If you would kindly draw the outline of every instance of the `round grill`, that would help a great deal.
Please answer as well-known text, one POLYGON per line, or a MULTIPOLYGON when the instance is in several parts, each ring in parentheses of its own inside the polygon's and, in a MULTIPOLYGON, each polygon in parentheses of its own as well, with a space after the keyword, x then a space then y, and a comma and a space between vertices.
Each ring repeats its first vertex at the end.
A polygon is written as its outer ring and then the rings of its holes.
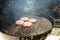
MULTIPOLYGON (((40 17, 36 16, 38 17, 34 16, 28 16, 24 15, 27 17, 32 18, 36 18, 37 20, 37 22, 36 23, 31 26, 33 27, 28 28, 24 28, 21 26, 14 24, 8 28, 6 30, 2 29, 3 30, 5 34, 13 36, 20 37, 20 40, 36 40, 34 39, 39 40, 40 40, 44 39, 52 28, 52 26, 51 22, 47 19, 43 17, 40 17)), ((23 16, 22 15, 22 17, 23 17, 23 16)))

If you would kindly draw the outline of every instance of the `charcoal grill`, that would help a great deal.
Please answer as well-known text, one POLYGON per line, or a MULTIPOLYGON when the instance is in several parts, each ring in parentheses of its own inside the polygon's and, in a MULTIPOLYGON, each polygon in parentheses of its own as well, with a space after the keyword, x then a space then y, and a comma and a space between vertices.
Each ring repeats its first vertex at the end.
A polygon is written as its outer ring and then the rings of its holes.
MULTIPOLYGON (((44 40, 48 33, 50 33, 50 32, 53 27, 52 26, 54 25, 54 21, 52 17, 48 16, 49 12, 51 14, 49 7, 53 2, 52 1, 52 0, 5 0, 0 0, 0 12, 1 10, 0 15, 0 31, 8 35, 13 36, 19 37, 20 40, 44 40), (30 28, 23 28, 19 26, 15 25, 16 19, 17 21, 20 17, 25 16, 27 15, 29 17, 31 17, 39 19, 36 25, 35 25, 30 28), (41 16, 41 14, 42 14, 42 15, 41 16), (44 15, 45 14, 47 15, 44 15)), ((57 0, 53 0, 55 4, 57 0)))
MULTIPOLYGON (((24 27, 18 26, 14 24, 6 29, 1 29, 1 32, 2 32, 8 35, 10 35, 10 36, 15 36, 20 38, 20 40, 44 40, 49 32, 50 33, 52 28, 52 24, 51 21, 49 21, 48 19, 42 16, 41 17, 37 16, 39 20, 37 21, 38 23, 37 24, 38 24, 38 26, 36 26, 36 24, 33 26, 29 28, 23 28, 24 27)), ((31 16, 31 15, 28 16, 27 17, 35 17, 35 16, 31 16)), ((26 15, 25 15, 26 16, 26 15)))

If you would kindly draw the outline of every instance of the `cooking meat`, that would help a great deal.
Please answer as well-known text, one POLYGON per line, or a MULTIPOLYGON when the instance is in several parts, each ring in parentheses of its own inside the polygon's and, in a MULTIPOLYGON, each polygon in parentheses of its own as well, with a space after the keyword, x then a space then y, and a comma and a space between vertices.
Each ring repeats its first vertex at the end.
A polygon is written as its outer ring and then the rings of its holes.
POLYGON ((18 20, 17 19, 16 24, 21 25, 25 22, 22 20, 18 20))
POLYGON ((38 21, 36 19, 32 18, 30 19, 29 20, 29 21, 34 23, 34 22, 38 21))
POLYGON ((32 23, 30 22, 24 22, 23 25, 23 27, 31 27, 32 25, 32 23))
POLYGON ((29 19, 28 17, 24 17, 20 18, 20 19, 25 21, 29 19))

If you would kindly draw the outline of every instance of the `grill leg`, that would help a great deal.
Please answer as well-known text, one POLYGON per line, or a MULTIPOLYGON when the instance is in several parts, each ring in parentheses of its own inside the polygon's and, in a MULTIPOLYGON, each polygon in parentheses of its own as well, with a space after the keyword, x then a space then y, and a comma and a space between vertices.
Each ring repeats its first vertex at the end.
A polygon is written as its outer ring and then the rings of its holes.
POLYGON ((19 40, 24 40, 24 37, 19 37, 19 40))
POLYGON ((19 40, 28 40, 28 38, 20 37, 19 36, 19 40))
POLYGON ((22 40, 24 40, 24 37, 22 37, 22 40))
POLYGON ((31 36, 31 40, 33 39, 33 36, 31 36))
POLYGON ((28 40, 28 38, 25 39, 28 40))
POLYGON ((19 37, 19 40, 21 40, 21 37, 19 37))

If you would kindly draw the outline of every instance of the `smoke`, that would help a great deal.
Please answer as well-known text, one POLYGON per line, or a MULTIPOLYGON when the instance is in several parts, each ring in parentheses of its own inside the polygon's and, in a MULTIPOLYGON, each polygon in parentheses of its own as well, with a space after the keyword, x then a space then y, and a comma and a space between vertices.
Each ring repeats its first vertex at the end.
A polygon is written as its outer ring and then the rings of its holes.
MULTIPOLYGON (((60 1, 59 0, 7 0, 4 2, 4 0, 3 0, 4 4, 3 4, 3 8, 2 9, 4 10, 2 12, 4 14, 3 19, 5 23, 4 24, 8 25, 9 24, 10 25, 11 23, 15 23, 16 20, 18 20, 22 15, 40 15, 40 14, 50 15, 50 16, 53 16, 54 15, 54 12, 50 9, 50 6, 56 5, 59 4, 60 5, 60 1)), ((1 0, 2 1, 2 0, 1 0)))
MULTIPOLYGON (((40 15, 41 14, 51 15, 51 16, 55 14, 52 14, 55 13, 50 9, 50 6, 57 5, 58 4, 58 1, 57 0, 8 0, 5 3, 4 11, 3 12, 4 12, 4 14, 11 14, 9 12, 13 12, 13 14, 15 18, 15 20, 19 19, 22 15, 40 15)), ((12 13, 11 13, 12 14, 12 13)))

